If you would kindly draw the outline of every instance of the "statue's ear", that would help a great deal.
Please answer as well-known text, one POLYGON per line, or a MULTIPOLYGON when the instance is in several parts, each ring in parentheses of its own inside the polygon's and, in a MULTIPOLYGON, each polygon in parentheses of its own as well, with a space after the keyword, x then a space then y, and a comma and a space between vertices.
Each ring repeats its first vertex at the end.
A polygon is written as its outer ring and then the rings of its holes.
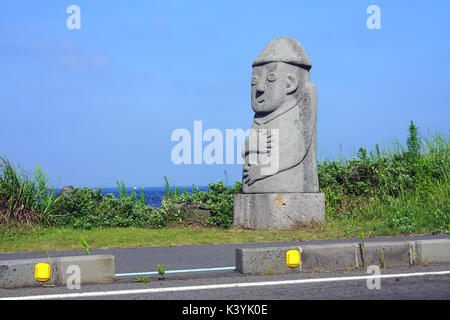
POLYGON ((298 78, 294 75, 289 73, 286 78, 286 93, 289 94, 290 94, 296 91, 298 87, 298 78))
POLYGON ((310 82, 304 86, 301 92, 301 100, 303 105, 305 106, 309 106, 312 108, 316 108, 317 104, 317 95, 316 86, 312 83, 310 82))

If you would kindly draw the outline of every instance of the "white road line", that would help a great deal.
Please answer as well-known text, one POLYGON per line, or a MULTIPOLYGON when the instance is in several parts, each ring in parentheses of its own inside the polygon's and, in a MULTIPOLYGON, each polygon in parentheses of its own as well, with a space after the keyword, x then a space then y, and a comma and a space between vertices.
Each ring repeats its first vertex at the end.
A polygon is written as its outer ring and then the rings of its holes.
MULTIPOLYGON (((169 270, 165 271, 166 274, 177 273, 201 272, 214 271, 235 270, 235 266, 231 266, 233 267, 221 267, 209 268, 193 269, 173 270, 169 270)), ((128 273, 123 273, 115 274, 116 277, 132 276, 147 275, 155 275, 159 273, 156 271, 154 272, 148 272, 128 273)))
POLYGON ((178 287, 154 288, 144 289, 124 290, 108 291, 90 292, 76 293, 28 296, 0 298, 0 300, 34 300, 57 299, 80 298, 122 295, 171 292, 184 291, 205 290, 231 288, 257 287, 260 286, 274 286, 300 284, 329 282, 362 280, 378 278, 382 279, 406 277, 415 277, 437 275, 446 275, 450 274, 450 270, 448 271, 425 272, 392 274, 345 277, 318 278, 312 279, 286 280, 240 283, 219 284, 209 285, 190 286, 178 287))

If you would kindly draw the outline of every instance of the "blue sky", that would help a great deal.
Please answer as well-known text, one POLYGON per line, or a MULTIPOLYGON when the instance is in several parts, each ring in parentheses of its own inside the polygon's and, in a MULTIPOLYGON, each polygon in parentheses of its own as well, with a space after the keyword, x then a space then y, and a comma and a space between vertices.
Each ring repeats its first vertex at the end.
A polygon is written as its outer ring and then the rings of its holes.
POLYGON ((194 120, 202 120, 204 129, 249 129, 253 115, 250 103, 251 64, 270 40, 283 36, 293 37, 301 43, 312 62, 311 77, 318 89, 318 157, 336 158, 341 145, 344 155, 354 154, 361 145, 372 149, 376 143, 389 143, 394 137, 405 143, 409 121, 413 120, 423 132, 449 129, 450 74, 449 1, 282 1, 124 1, 76 0, 66 1, 28 1, 18 0, 0 2, 0 152, 25 169, 31 170, 39 163, 49 175, 54 186, 69 185, 95 187, 114 186, 116 180, 124 180, 127 186, 162 186, 165 174, 171 183, 181 186, 202 185, 224 179, 226 169, 229 183, 241 179, 242 165, 173 165, 170 151, 177 144, 169 139, 176 128, 186 128, 193 133, 194 120), (81 8, 81 30, 68 30, 66 8, 73 3, 81 8), (381 10, 381 30, 369 30, 366 25, 368 5, 377 4, 381 10))

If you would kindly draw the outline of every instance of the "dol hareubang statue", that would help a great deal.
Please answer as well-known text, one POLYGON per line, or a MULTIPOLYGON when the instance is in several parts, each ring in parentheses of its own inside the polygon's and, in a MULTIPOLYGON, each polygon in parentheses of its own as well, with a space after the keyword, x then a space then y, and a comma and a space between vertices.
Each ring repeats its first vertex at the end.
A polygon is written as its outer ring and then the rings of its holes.
POLYGON ((251 102, 255 114, 249 139, 245 143, 243 151, 244 162, 243 175, 243 194, 235 196, 234 224, 251 228, 262 229, 285 228, 293 227, 298 223, 324 219, 324 195, 319 193, 317 166, 317 98, 316 87, 310 80, 311 63, 305 51, 297 41, 288 37, 271 40, 253 63, 251 102))
POLYGON ((311 64, 306 53, 297 41, 291 38, 279 38, 270 42, 267 46, 253 63, 252 86, 251 95, 252 107, 255 112, 252 128, 254 132, 268 135, 267 146, 261 144, 261 139, 254 143, 255 147, 253 151, 259 156, 267 149, 272 150, 271 146, 277 144, 279 157, 269 157, 278 162, 276 170, 264 175, 260 164, 252 164, 250 160, 251 146, 248 140, 245 145, 243 154, 245 161, 243 177, 243 187, 244 193, 291 192, 318 192, 318 185, 316 151, 317 137, 316 131, 317 103, 316 87, 310 80, 309 72, 311 64), (274 129, 278 131, 278 140, 275 135, 270 133, 274 129))

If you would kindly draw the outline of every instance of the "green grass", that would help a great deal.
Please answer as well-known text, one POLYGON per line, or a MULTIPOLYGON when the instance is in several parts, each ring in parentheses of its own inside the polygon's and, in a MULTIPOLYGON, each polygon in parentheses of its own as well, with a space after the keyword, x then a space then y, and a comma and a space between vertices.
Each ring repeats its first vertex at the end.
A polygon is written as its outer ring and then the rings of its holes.
POLYGON ((0 232, 0 252, 48 251, 63 250, 79 250, 82 255, 86 251, 80 244, 80 238, 86 239, 89 244, 89 249, 104 248, 151 246, 169 246, 258 242, 309 240, 348 238, 358 239, 362 231, 369 237, 395 236, 399 234, 391 231, 384 231, 370 232, 371 222, 366 221, 356 224, 343 223, 339 221, 335 221, 317 225, 313 225, 293 230, 247 230, 239 228, 232 228, 224 230, 212 227, 208 228, 193 227, 152 229, 140 228, 94 228, 89 230, 68 228, 50 228, 37 226, 33 227, 28 226, 16 227, 9 230, 3 228, 0 232))

